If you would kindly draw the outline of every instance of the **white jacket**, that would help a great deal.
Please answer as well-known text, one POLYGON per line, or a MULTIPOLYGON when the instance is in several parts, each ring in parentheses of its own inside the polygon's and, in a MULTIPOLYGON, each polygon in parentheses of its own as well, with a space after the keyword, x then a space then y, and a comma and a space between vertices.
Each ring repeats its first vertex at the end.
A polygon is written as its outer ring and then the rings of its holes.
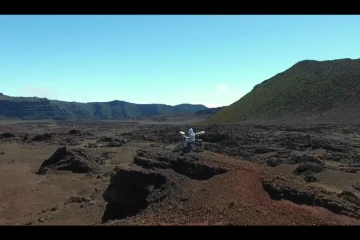
POLYGON ((195 133, 194 133, 192 128, 190 128, 188 134, 189 132, 189 141, 195 141, 195 133))

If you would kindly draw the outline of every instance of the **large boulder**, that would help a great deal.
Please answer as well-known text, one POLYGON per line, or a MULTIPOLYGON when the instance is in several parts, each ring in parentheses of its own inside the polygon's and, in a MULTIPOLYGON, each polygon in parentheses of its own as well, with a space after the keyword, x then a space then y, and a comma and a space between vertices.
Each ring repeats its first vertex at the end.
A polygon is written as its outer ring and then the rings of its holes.
POLYGON ((43 162, 40 167, 38 173, 42 174, 46 173, 49 169, 56 170, 63 170, 70 171, 76 173, 86 173, 93 172, 95 173, 99 171, 99 168, 94 159, 93 159, 87 154, 85 150, 80 148, 76 149, 69 149, 65 146, 57 149, 52 156, 43 162))
POLYGON ((324 168, 324 166, 322 164, 314 162, 301 162, 297 168, 293 171, 293 174, 298 175, 304 174, 308 172, 317 173, 322 172, 324 168))
POLYGON ((4 133, 0 134, 0 139, 11 138, 16 137, 14 134, 6 132, 7 133, 4 133))
POLYGON ((35 136, 30 140, 34 141, 38 141, 37 142, 49 140, 52 138, 52 134, 48 133, 43 133, 45 134, 39 134, 35 136))

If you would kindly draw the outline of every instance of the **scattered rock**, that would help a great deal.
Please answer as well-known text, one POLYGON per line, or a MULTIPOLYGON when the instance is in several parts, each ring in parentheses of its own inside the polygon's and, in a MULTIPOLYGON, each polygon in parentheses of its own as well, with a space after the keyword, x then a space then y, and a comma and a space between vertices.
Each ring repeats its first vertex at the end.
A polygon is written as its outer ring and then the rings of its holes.
POLYGON ((293 174, 298 175, 302 174, 307 172, 318 173, 324 170, 324 166, 318 163, 312 162, 301 162, 297 168, 293 171, 293 174))
POLYGON ((346 168, 341 170, 345 171, 343 172, 350 173, 357 173, 357 169, 351 168, 346 168))
POLYGON ((4 155, 5 153, 4 149, 3 151, 2 149, 0 152, 0 155, 4 155))
POLYGON ((109 143, 105 146, 110 147, 121 147, 123 144, 119 142, 114 141, 109 143))
POLYGON ((123 140, 109 137, 100 137, 102 138, 98 139, 98 143, 104 142, 109 144, 106 145, 106 147, 121 147, 125 142, 126 144, 126 140, 122 139, 123 140))
POLYGON ((68 149, 64 146, 65 147, 58 148, 51 157, 43 162, 40 167, 38 173, 42 174, 46 173, 49 169, 56 170, 64 170, 71 171, 75 173, 95 173, 99 171, 99 168, 93 159, 87 154, 85 150, 80 148, 78 149, 68 149))
POLYGON ((88 148, 97 148, 98 147, 97 144, 93 143, 88 143, 88 148))
POLYGON ((45 222, 46 221, 45 218, 41 217, 37 220, 40 222, 45 222))
POLYGON ((24 142, 28 140, 29 136, 29 134, 27 133, 23 136, 23 140, 24 142))
POLYGON ((348 154, 344 153, 336 152, 329 152, 327 153, 325 158, 328 160, 337 161, 335 162, 340 162, 344 159, 348 159, 349 158, 348 154))
POLYGON ((154 160, 142 157, 136 156, 135 155, 134 162, 135 164, 141 166, 145 168, 161 168, 165 169, 166 168, 170 168, 171 166, 172 165, 168 162, 154 160))
POLYGON ((102 136, 104 137, 100 137, 98 140, 98 142, 112 142, 113 140, 113 138, 109 137, 102 136))
POLYGON ((48 140, 52 138, 52 134, 48 133, 43 133, 45 134, 40 134, 35 136, 30 140, 35 141, 39 141, 37 142, 41 141, 45 141, 48 140))
POLYGON ((344 199, 358 206, 360 206, 360 198, 358 197, 353 193, 349 191, 344 191, 337 195, 339 196, 339 197, 344 199))
POLYGON ((340 214, 353 217, 360 219, 360 215, 359 200, 355 195, 348 192, 342 193, 338 195, 335 193, 330 192, 311 186, 304 186, 299 184, 294 181, 277 178, 275 179, 263 179, 262 182, 264 190, 268 193, 271 198, 275 200, 282 200, 280 199, 288 200, 301 205, 303 204, 311 206, 316 206, 323 207, 336 214, 340 214))
POLYGON ((205 134, 201 136, 202 140, 206 142, 217 143, 222 141, 227 140, 229 139, 229 135, 228 134, 218 133, 205 133, 205 134))
POLYGON ((305 172, 303 175, 303 179, 307 182, 318 182, 319 180, 315 175, 313 172, 305 172))
POLYGON ((314 156, 322 159, 326 157, 327 151, 324 149, 316 149, 312 150, 313 157, 314 156))
POLYGON ((100 164, 104 164, 109 161, 110 161, 115 158, 116 154, 116 152, 105 152, 101 154, 98 158, 99 159, 97 159, 100 164))
POLYGON ((103 177, 110 177, 111 176, 113 172, 107 172, 103 174, 103 177))
POLYGON ((275 167, 281 164, 282 162, 283 161, 278 158, 272 158, 270 160, 269 158, 266 162, 268 163, 266 164, 272 167, 275 167))
POLYGON ((91 198, 85 197, 72 197, 67 201, 66 200, 65 205, 67 205, 71 203, 84 203, 82 202, 88 203, 92 201, 91 198))
POLYGON ((311 162, 315 163, 322 164, 322 161, 320 160, 315 156, 310 153, 303 153, 305 152, 297 153, 295 152, 293 156, 291 157, 291 161, 294 163, 302 163, 311 162))
POLYGON ((0 139, 11 138, 16 137, 14 134, 6 132, 7 133, 4 133, 0 134, 0 139))
POLYGON ((356 182, 353 186, 354 189, 358 191, 360 191, 360 182, 356 182))
POLYGON ((171 168, 176 172, 182 175, 184 175, 190 178, 200 180, 207 180, 211 178, 216 175, 225 173, 229 170, 220 166, 213 166, 200 162, 194 162, 190 160, 187 158, 183 158, 179 157, 176 161, 172 161, 171 164, 171 168))
POLYGON ((71 129, 70 131, 69 129, 69 134, 72 135, 80 135, 81 133, 81 131, 76 129, 71 129))
POLYGON ((152 148, 157 148, 161 146, 157 144, 156 144, 150 144, 151 149, 152 148))
POLYGON ((71 138, 70 138, 66 138, 65 141, 68 145, 73 146, 77 146, 81 144, 76 140, 71 138))
POLYGON ((265 147, 257 147, 254 151, 255 154, 264 154, 272 152, 278 152, 274 149, 265 147))
POLYGON ((156 168, 165 169, 170 168, 177 173, 188 177, 194 179, 201 180, 205 180, 209 179, 218 174, 223 174, 229 170, 220 166, 216 166, 210 165, 197 160, 200 159, 195 155, 178 156, 177 154, 170 154, 167 156, 156 153, 147 152, 142 150, 137 152, 137 154, 134 158, 134 162, 136 165, 141 166, 148 169, 152 168, 156 168))

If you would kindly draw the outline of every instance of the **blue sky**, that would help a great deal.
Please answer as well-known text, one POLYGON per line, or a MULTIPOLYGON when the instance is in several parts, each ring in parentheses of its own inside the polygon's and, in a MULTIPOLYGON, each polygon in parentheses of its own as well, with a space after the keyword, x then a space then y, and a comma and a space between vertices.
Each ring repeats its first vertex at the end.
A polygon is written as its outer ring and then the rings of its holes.
POLYGON ((14 16, 0 16, 0 92, 12 96, 35 96, 61 100, 83 102, 121 100, 137 103, 163 103, 173 105, 183 103, 203 104, 210 107, 228 105, 236 101, 251 90, 253 86, 292 66, 297 62, 305 59, 320 60, 327 60, 343 58, 360 58, 360 16, 344 15, 333 16, 269 15, 219 15, 176 15, 172 16, 160 15, 88 15, 76 16, 72 15, 14 16))

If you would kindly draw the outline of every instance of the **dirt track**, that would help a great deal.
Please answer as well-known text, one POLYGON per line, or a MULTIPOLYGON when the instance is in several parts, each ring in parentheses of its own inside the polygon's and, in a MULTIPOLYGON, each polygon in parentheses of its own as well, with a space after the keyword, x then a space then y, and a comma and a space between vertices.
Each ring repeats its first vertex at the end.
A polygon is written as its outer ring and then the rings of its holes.
MULTIPOLYGON (((205 146, 205 152, 189 153, 179 157, 179 153, 172 151, 178 140, 178 130, 185 130, 189 126, 171 125, 114 124, 92 123, 80 124, 17 124, 0 126, 0 134, 7 133, 0 138, 0 196, 0 224, 11 225, 71 224, 88 225, 98 224, 123 225, 129 224, 158 225, 311 225, 321 225, 358 224, 357 191, 354 187, 360 179, 357 163, 359 138, 357 127, 342 127, 332 126, 309 129, 293 128, 283 128, 268 126, 222 126, 196 130, 205 130, 206 134, 202 136, 205 146), (116 182, 115 177, 123 177, 120 172, 130 167, 132 169, 124 172, 130 176, 152 176, 150 172, 163 177, 156 177, 162 184, 157 190, 151 180, 145 181, 149 188, 145 190, 137 186, 139 197, 119 200, 116 209, 121 209, 122 204, 132 204, 136 201, 143 209, 137 209, 132 213, 123 214, 123 219, 112 220, 104 222, 104 215, 109 207, 108 189, 116 182), (49 170, 42 174, 38 174, 41 164, 64 144, 69 151, 79 148, 84 150, 86 154, 74 154, 81 164, 96 164, 99 168, 97 172, 77 173, 61 170, 64 166, 71 169, 73 162, 71 155, 57 163, 48 165, 49 170), (148 152, 138 160, 133 161, 139 150, 148 152), (301 165, 305 172, 297 175, 293 172, 301 165), (265 191, 264 184, 273 188, 272 192, 265 191), (294 195, 300 195, 304 197, 296 200, 294 195), (271 199, 277 194, 279 200, 271 199), (351 193, 340 194, 345 190, 351 193), (215 170, 224 168, 225 172, 215 170)), ((117 185, 112 194, 129 197, 126 193, 127 189, 134 189, 134 182, 124 186, 117 185)))

